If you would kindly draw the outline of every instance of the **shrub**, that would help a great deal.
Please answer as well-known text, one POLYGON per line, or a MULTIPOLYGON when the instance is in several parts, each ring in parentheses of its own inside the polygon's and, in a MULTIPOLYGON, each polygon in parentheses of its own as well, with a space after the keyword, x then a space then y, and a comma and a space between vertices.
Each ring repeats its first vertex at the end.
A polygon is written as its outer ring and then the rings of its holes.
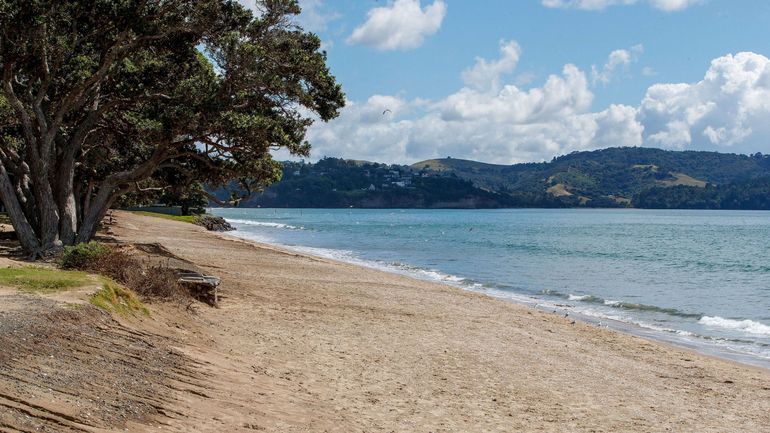
POLYGON ((145 299, 151 299, 182 302, 190 297, 189 291, 178 282, 178 278, 174 270, 166 267, 156 266, 147 266, 134 257, 119 249, 101 244, 92 241, 88 243, 66 248, 60 260, 61 267, 75 269, 99 274, 110 278, 126 287, 145 299))
POLYGON ((155 266, 143 269, 143 271, 132 276, 125 284, 130 287, 144 298, 155 299, 170 301, 184 301, 190 297, 190 292, 179 283, 177 274, 171 269, 165 267, 155 266))
POLYGON ((91 242, 78 244, 78 245, 65 247, 60 259, 60 266, 65 269, 85 269, 91 264, 99 261, 104 256, 110 252, 109 248, 92 240, 91 242))

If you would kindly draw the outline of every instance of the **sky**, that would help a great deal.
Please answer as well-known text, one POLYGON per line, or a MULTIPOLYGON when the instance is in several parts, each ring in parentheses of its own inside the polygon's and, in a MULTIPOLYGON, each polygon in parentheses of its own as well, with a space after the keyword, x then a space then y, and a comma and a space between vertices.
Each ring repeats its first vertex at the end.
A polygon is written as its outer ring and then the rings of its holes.
POLYGON ((705 150, 736 153, 770 153, 770 27, 770 2, 763 0, 299 0, 304 12, 297 19, 302 27, 319 35, 329 66, 346 93, 347 105, 336 120, 315 123, 306 135, 312 146, 311 161, 326 156, 405 164, 446 156, 503 164, 543 161, 571 152, 621 146, 642 146, 678 150, 705 150))

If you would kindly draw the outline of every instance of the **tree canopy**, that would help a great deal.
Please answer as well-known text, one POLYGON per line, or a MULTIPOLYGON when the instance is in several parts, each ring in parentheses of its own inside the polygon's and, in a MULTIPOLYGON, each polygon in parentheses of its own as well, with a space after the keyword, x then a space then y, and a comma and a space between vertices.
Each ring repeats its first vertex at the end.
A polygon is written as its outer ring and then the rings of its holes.
POLYGON ((296 0, 257 0, 257 14, 230 0, 0 0, 0 64, 2 68, 2 91, 0 95, 0 196, 25 251, 37 254, 92 238, 107 209, 120 195, 145 188, 204 182, 215 185, 238 180, 248 189, 280 178, 280 166, 270 158, 270 149, 284 148, 297 155, 308 155, 309 147, 304 134, 315 118, 326 121, 336 117, 345 100, 342 90, 329 70, 318 37, 301 29, 293 19, 301 12, 296 0))

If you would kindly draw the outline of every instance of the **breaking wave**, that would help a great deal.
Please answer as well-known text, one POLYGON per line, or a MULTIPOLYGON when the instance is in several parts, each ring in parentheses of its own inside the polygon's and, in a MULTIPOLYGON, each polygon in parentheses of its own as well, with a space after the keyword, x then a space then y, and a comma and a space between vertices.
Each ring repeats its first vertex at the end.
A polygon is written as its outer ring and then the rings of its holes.
POLYGON ((699 321, 699 323, 707 327, 718 328, 729 330, 736 330, 751 334, 765 336, 770 336, 770 326, 762 323, 750 320, 739 320, 727 319, 717 316, 703 316, 699 321))

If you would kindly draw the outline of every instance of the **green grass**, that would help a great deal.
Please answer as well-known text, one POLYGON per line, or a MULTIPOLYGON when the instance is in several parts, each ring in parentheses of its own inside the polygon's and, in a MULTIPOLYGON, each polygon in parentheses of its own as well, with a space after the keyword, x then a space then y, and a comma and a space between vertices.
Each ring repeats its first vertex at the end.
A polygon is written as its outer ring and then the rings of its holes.
POLYGON ((100 285, 103 287, 89 298, 91 304, 105 311, 122 315, 140 313, 146 316, 150 315, 149 311, 139 299, 135 293, 106 277, 90 275, 83 272, 37 267, 24 267, 20 268, 0 268, 0 285, 14 287, 22 291, 31 293, 48 294, 81 287, 100 285))
POLYGON ((39 267, 23 267, 21 268, 4 268, 0 269, 0 285, 15 287, 23 291, 41 293, 51 293, 89 285, 94 283, 94 279, 84 272, 74 271, 64 271, 56 269, 43 268, 39 267))
POLYGON ((150 316, 150 312, 139 299, 134 292, 121 286, 117 283, 107 278, 101 278, 103 287, 90 297, 90 303, 100 309, 122 315, 133 314, 138 312, 146 316, 150 316))
POLYGON ((180 216, 158 213, 154 212, 140 211, 133 211, 134 214, 161 218, 171 220, 179 221, 189 223, 194 223, 197 216, 193 215, 187 216, 180 216))

